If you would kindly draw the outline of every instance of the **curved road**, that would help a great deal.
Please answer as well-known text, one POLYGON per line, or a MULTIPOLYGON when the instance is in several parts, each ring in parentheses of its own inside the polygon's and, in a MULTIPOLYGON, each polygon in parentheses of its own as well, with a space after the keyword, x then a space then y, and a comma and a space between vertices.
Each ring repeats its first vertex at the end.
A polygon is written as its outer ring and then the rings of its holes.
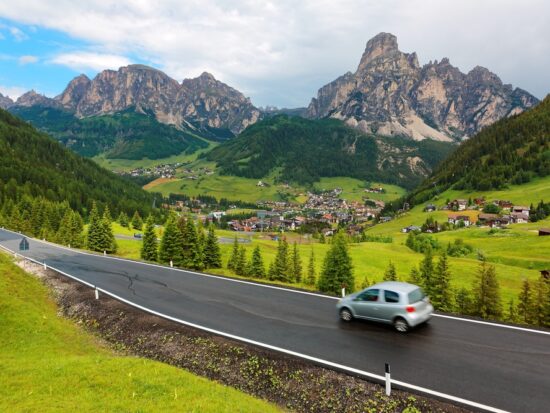
POLYGON ((86 281, 135 303, 173 317, 213 329, 364 371, 383 375, 385 362, 390 363, 394 379, 507 411, 518 412, 545 412, 550 407, 550 334, 519 330, 458 319, 434 317, 429 324, 404 335, 397 334, 389 327, 363 322, 343 324, 338 321, 334 298, 243 282, 124 260, 82 253, 30 239, 29 251, 18 251, 21 235, 0 229, 0 245, 86 281))

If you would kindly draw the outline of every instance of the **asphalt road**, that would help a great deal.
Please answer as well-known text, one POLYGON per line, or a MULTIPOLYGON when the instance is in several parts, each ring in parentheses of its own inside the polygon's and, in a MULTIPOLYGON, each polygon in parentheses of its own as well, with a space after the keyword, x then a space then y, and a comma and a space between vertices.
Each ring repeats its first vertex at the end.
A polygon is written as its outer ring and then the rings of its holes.
MULTIPOLYGON (((150 266, 139 263, 80 253, 30 239, 30 249, 21 253, 98 286, 130 301, 170 316, 224 332, 380 375, 384 375, 384 363, 391 363, 392 379, 401 381, 512 412, 546 412, 550 407, 550 335, 458 320, 435 317, 429 323, 405 335, 398 334, 390 327, 364 322, 345 324, 338 321, 334 299, 266 287, 166 268, 150 266)), ((17 252, 21 235, 0 230, 0 244, 17 252)))

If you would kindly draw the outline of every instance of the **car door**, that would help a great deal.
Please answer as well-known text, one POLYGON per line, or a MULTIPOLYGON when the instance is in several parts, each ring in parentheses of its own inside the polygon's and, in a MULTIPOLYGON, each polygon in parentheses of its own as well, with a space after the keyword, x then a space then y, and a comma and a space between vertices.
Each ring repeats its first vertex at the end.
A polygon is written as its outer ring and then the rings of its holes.
POLYGON ((357 317, 375 320, 379 320, 379 316, 378 313, 380 305, 379 299, 380 297, 380 289, 368 289, 361 293, 355 298, 353 302, 353 306, 354 312, 357 317))
POLYGON ((399 310, 402 305, 400 302, 400 296, 397 292, 388 290, 383 290, 381 294, 380 301, 379 312, 378 312, 380 319, 386 322, 392 322, 396 314, 398 314, 399 310))

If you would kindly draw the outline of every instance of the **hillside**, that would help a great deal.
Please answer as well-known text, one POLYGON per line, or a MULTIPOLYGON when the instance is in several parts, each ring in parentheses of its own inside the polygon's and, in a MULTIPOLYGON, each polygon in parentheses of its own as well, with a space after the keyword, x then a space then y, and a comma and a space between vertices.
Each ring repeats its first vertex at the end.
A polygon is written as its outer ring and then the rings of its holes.
POLYGON ((194 375, 184 370, 159 362, 122 354, 109 349, 93 335, 88 333, 71 321, 58 316, 61 310, 51 298, 51 292, 37 279, 25 273, 11 262, 7 255, 2 253, 0 257, 0 300, 2 307, 0 314, 0 350, 2 365, 0 372, 0 411, 50 412, 69 411, 134 411, 147 412, 160 411, 245 412, 277 412, 278 408, 227 386, 194 375))
POLYGON ((17 203, 25 195, 32 197, 43 197, 51 201, 60 202, 67 201, 72 208, 82 212, 91 206, 92 201, 96 200, 100 205, 108 204, 113 212, 124 210, 129 214, 138 209, 144 216, 150 211, 154 196, 144 191, 136 185, 100 167, 90 160, 83 158, 67 149, 48 136, 38 131, 33 127, 3 110, 0 110, 0 202, 12 201, 17 203))
POLYGON ((410 201, 415 204, 423 202, 448 189, 476 191, 496 190, 503 189, 512 184, 520 184, 528 182, 536 177, 545 177, 550 175, 550 95, 534 108, 519 115, 504 119, 486 128, 474 137, 463 143, 444 161, 435 169, 434 173, 409 195, 410 201))
POLYGON ((237 137, 218 146, 204 156, 206 160, 216 162, 222 174, 258 179, 264 178, 280 167, 279 180, 303 184, 312 184, 322 177, 349 177, 364 180, 380 181, 411 188, 427 175, 452 148, 452 144, 430 140, 418 141, 397 137, 390 137, 379 138, 348 127, 341 121, 334 119, 311 120, 280 115, 259 122, 249 127, 237 137))
POLYGON ((83 156, 90 157, 102 154, 107 158, 138 160, 143 158, 156 159, 168 157, 175 154, 192 153, 199 149, 206 148, 209 144, 190 131, 177 129, 173 126, 158 122, 152 113, 138 113, 132 108, 117 113, 83 118, 79 118, 70 112, 61 109, 39 106, 15 106, 10 111, 14 114, 28 121, 36 127, 52 136, 69 148, 83 156))

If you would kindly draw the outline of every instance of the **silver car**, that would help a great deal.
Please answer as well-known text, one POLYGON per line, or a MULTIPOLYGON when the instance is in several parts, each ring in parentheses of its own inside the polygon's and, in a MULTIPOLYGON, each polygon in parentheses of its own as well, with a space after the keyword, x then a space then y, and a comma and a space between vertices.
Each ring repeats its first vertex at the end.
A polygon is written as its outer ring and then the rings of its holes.
POLYGON ((406 332, 411 328, 427 321, 432 317, 433 307, 420 287, 409 283, 389 281, 376 284, 362 291, 344 297, 338 301, 337 307, 341 320, 348 322, 356 318, 365 319, 394 325, 395 329, 400 332, 406 332))

